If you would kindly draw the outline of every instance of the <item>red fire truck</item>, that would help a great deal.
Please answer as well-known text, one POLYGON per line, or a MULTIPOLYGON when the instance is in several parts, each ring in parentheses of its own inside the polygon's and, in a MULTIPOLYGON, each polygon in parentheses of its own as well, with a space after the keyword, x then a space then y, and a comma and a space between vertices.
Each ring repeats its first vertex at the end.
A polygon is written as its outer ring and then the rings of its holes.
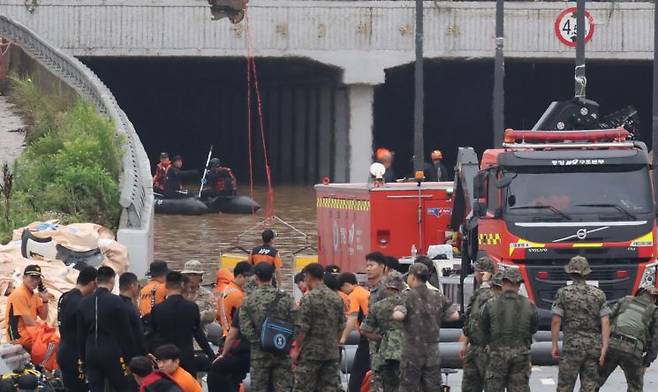
POLYGON ((487 150, 483 155, 480 171, 474 180, 473 218, 465 224, 468 254, 471 260, 486 254, 498 262, 498 269, 519 268, 524 280, 524 289, 528 297, 535 302, 546 321, 557 289, 570 281, 563 267, 572 256, 583 255, 589 260, 592 272, 588 279, 603 290, 611 302, 634 292, 638 287, 655 283, 656 272, 655 211, 648 151, 643 143, 631 140, 631 134, 623 128, 586 131, 506 131, 503 148, 487 150))
POLYGON ((454 183, 387 184, 379 188, 364 184, 334 184, 317 186, 317 203, 319 256, 322 263, 337 263, 349 271, 362 272, 365 265, 364 254, 376 250, 398 257, 408 256, 413 245, 420 255, 426 253, 429 245, 445 243, 451 231, 458 230, 462 233, 462 271, 470 271, 470 262, 485 254, 494 259, 500 269, 518 267, 524 279, 523 292, 536 303, 546 322, 549 318, 551 306, 556 290, 570 281, 563 267, 572 256, 581 255, 588 259, 593 271, 588 279, 603 290, 611 302, 634 292, 638 287, 655 283, 658 266, 655 238, 655 210, 650 170, 650 160, 645 144, 632 140, 632 135, 623 128, 585 131, 506 131, 502 148, 486 150, 478 167, 476 154, 469 148, 460 148, 454 183))

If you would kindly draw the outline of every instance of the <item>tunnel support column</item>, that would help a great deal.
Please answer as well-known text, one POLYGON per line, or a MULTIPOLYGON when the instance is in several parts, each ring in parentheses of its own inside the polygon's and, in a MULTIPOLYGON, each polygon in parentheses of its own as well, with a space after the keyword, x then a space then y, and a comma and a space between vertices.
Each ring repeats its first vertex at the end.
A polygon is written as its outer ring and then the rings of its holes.
POLYGON ((354 84, 348 86, 349 114, 349 182, 365 182, 368 178, 368 169, 371 162, 373 137, 373 113, 374 91, 375 86, 366 84, 354 84))

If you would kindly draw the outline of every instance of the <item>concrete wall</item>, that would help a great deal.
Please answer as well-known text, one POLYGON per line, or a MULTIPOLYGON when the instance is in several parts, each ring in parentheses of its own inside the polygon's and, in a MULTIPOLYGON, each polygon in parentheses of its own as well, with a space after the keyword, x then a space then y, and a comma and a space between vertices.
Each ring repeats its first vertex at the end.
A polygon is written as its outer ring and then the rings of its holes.
POLYGON ((11 45, 5 57, 5 64, 8 76, 12 74, 23 76, 29 76, 39 87, 42 91, 59 96, 72 101, 77 99, 78 95, 70 86, 57 77, 49 70, 41 64, 30 57, 19 46, 11 45))
MULTIPOLYGON (((23 0, 0 0, 0 10, 38 32, 58 46, 75 55, 92 56, 245 56, 246 23, 232 25, 227 20, 211 21, 206 0, 41 0, 32 14, 28 11, 23 0)), ((384 69, 410 62, 413 58, 414 3, 405 1, 293 1, 252 0, 249 4, 251 37, 255 55, 265 57, 303 57, 344 68, 343 83, 348 84, 376 84, 384 82, 384 69)), ((475 58, 492 57, 494 53, 494 2, 426 2, 425 15, 426 30, 425 55, 429 58, 475 58)), ((588 9, 595 21, 595 33, 587 48, 589 59, 651 59, 653 55, 653 4, 629 2, 589 2, 588 9)), ((513 58, 571 58, 575 51, 559 41, 554 33, 554 22, 560 11, 574 4, 561 2, 506 2, 506 31, 505 54, 513 58)))

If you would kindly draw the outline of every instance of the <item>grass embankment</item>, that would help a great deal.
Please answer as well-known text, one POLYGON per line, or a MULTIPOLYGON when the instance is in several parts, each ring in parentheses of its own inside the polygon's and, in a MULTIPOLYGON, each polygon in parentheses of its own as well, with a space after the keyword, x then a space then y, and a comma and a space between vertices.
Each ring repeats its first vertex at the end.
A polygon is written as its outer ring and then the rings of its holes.
POLYGON ((118 180, 121 168, 122 140, 116 136, 114 125, 110 119, 97 113, 93 106, 79 99, 73 99, 45 93, 30 78, 11 77, 7 94, 31 125, 26 134, 27 147, 11 169, 14 181, 8 181, 7 173, 0 179, 2 202, 0 206, 0 243, 6 243, 11 237, 12 230, 38 220, 59 219, 61 223, 93 222, 116 230, 120 214, 118 180))

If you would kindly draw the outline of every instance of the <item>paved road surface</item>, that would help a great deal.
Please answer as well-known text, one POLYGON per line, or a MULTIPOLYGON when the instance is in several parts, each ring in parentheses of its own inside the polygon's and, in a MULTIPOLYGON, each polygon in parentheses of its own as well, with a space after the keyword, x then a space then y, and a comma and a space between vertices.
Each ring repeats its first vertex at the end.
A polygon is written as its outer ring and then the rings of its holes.
MULTIPOLYGON (((533 367, 531 378, 530 388, 532 392, 552 392, 556 391, 558 371, 557 366, 543 366, 541 367, 533 367)), ((626 391, 626 382, 622 371, 619 367, 610 377, 607 382, 601 389, 602 392, 619 392, 626 391)), ((654 391, 658 390, 658 362, 654 362, 645 375, 645 382, 644 391, 654 391)), ((457 373, 448 376, 448 383, 453 391, 461 391, 461 370, 457 373)), ((577 382, 575 391, 579 391, 579 385, 577 382)))

